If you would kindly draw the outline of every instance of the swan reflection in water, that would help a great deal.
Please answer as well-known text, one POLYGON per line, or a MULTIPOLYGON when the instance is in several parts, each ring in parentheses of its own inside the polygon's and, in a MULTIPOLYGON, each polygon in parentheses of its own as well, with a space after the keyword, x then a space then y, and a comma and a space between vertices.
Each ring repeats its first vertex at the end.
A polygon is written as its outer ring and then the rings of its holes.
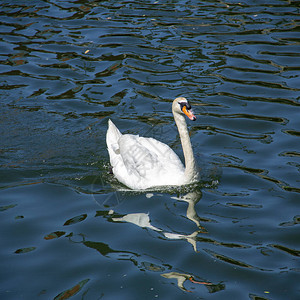
MULTIPOLYGON (((123 215, 118 214, 117 207, 125 201, 128 195, 132 196, 132 193, 136 194, 136 192, 128 190, 118 190, 110 194, 109 199, 104 201, 99 201, 94 194, 94 199, 99 206, 107 208, 97 212, 96 216, 107 218, 111 222, 124 222, 133 224, 141 228, 149 230, 163 236, 165 238, 172 240, 185 240, 192 245, 194 251, 198 253, 197 246, 197 241, 199 238, 199 234, 208 232, 201 224, 201 220, 195 209, 196 204, 200 201, 202 194, 200 189, 194 186, 192 191, 180 196, 180 193, 184 190, 175 190, 179 196, 171 196, 170 199, 187 203, 186 217, 196 225, 196 230, 189 234, 181 234, 173 232, 169 232, 162 229, 157 225, 151 224, 151 214, 142 212, 134 212, 123 215), (107 210, 109 206, 110 210, 107 210)), ((183 286, 186 281, 193 284, 198 284, 205 285, 211 294, 212 293, 225 289, 225 285, 221 283, 213 284, 208 281, 195 279, 199 276, 186 273, 172 271, 173 267, 166 269, 165 264, 151 256, 143 255, 129 251, 111 249, 108 245, 97 242, 84 241, 85 245, 98 251, 103 255, 107 257, 114 257, 117 259, 132 261, 134 265, 142 270, 147 270, 153 272, 159 272, 161 276, 167 279, 177 281, 177 286, 182 290, 186 292, 191 292, 183 286)), ((164 197, 165 193, 157 191, 148 192, 144 194, 146 198, 164 197)), ((212 188, 215 185, 213 180, 212 188)), ((168 190, 169 195, 172 190, 168 190)))
MULTIPOLYGON (((197 237, 199 233, 206 233, 206 230, 200 224, 200 218, 196 212, 195 205, 198 203, 202 196, 201 191, 193 191, 181 197, 170 197, 173 199, 181 201, 184 201, 188 203, 187 212, 186 214, 188 219, 189 219, 195 223, 198 229, 192 233, 187 235, 174 233, 166 232, 159 228, 154 226, 150 223, 150 219, 149 214, 143 213, 135 213, 127 214, 121 217, 114 217, 111 219, 115 222, 126 222, 134 224, 142 228, 147 228, 153 230, 157 232, 161 232, 166 238, 171 239, 178 239, 185 240, 190 243, 193 247, 194 251, 197 252, 197 237)), ((197 284, 201 284, 212 287, 216 286, 209 282, 205 281, 198 281, 190 274, 174 272, 161 273, 162 277, 170 279, 176 279, 178 287, 184 291, 191 292, 184 287, 184 282, 187 280, 193 283, 197 284)), ((147 194, 147 197, 153 197, 153 194, 147 194)))
MULTIPOLYGON (((134 224, 142 228, 147 228, 162 233, 166 238, 171 239, 179 239, 186 240, 192 245, 195 252, 197 252, 197 247, 196 243, 197 241, 197 237, 199 233, 206 233, 206 230, 200 224, 200 219, 195 209, 195 205, 198 203, 201 198, 201 191, 193 191, 181 197, 170 197, 173 199, 188 202, 187 214, 187 218, 194 222, 197 226, 198 229, 192 233, 187 235, 174 233, 166 232, 161 229, 154 226, 150 223, 150 219, 149 214, 143 213, 135 213, 127 214, 121 217, 116 217, 118 218, 113 217, 111 221, 120 222, 126 222, 134 224)), ((149 197, 153 197, 151 193, 149 197)))
POLYGON ((206 285, 208 286, 212 286, 213 284, 209 282, 201 281, 196 281, 193 277, 192 275, 183 273, 174 272, 171 272, 167 273, 161 274, 162 277, 170 279, 176 279, 178 287, 183 290, 188 292, 192 292, 191 291, 186 289, 183 284, 184 284, 185 281, 188 280, 193 283, 206 285))

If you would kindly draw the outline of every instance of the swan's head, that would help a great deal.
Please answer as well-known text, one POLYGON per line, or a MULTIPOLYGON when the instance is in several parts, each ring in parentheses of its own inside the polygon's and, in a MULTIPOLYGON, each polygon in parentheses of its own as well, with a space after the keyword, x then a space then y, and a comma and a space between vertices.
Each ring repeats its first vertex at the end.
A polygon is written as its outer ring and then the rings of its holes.
POLYGON ((181 115, 186 115, 190 120, 195 121, 196 119, 195 115, 193 113, 191 106, 186 98, 182 97, 177 97, 173 102, 172 108, 173 112, 173 113, 177 113, 181 115))

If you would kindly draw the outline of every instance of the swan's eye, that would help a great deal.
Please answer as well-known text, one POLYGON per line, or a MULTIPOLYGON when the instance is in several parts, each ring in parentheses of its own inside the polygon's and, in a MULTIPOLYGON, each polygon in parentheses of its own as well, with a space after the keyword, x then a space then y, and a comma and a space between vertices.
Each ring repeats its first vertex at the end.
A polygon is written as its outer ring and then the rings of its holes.
POLYGON ((187 110, 191 110, 191 105, 187 102, 179 102, 181 110, 182 110, 185 106, 187 110))

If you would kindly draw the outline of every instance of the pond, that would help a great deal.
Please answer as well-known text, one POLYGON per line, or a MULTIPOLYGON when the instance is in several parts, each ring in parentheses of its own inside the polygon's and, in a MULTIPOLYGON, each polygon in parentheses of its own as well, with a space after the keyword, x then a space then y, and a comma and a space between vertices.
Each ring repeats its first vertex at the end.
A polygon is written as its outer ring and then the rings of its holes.
POLYGON ((49 0, 21 1, 2 0, 1 4, 0 75, 0 216, 1 248, 0 299, 7 299, 299 299, 300 213, 299 207, 300 191, 300 77, 300 41, 299 32, 300 10, 298 1, 273 0, 269 1, 197 1, 193 0, 163 1, 101 1, 49 0), (141 191, 133 191, 119 184, 111 172, 105 137, 110 118, 122 132, 155 138, 167 144, 183 159, 181 144, 171 111, 172 100, 180 96, 187 97, 198 120, 187 121, 194 152, 201 171, 201 182, 192 186, 141 191))

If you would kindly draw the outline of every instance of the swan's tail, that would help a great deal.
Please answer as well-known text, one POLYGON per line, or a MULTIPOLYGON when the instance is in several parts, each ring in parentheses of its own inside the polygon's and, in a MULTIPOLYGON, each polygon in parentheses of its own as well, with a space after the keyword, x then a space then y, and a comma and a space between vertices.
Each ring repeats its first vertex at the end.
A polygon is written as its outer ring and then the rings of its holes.
POLYGON ((108 128, 106 136, 106 141, 109 152, 112 150, 115 152, 117 152, 119 148, 118 141, 122 134, 121 133, 111 120, 109 118, 108 123, 108 128))

